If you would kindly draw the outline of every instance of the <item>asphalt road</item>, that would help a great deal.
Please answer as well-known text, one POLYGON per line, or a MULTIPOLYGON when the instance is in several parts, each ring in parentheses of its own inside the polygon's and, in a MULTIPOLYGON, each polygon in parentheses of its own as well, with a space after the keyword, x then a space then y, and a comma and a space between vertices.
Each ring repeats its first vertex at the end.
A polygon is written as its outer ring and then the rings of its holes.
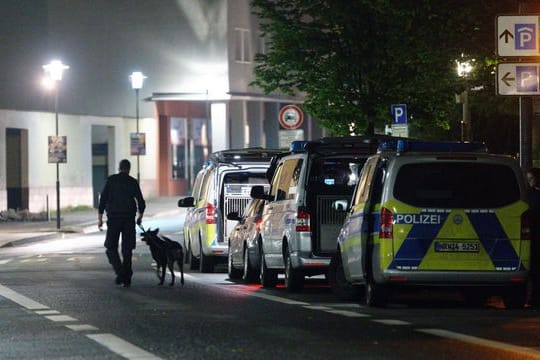
MULTIPOLYGON (((105 257, 102 245, 105 233, 94 233, 32 243, 0 249, 0 359, 334 359, 517 359, 540 358, 540 312, 532 309, 505 310, 497 297, 481 309, 467 306, 456 292, 425 290, 400 293, 386 309, 367 308, 358 302, 344 302, 336 300, 322 278, 310 279, 303 293, 289 294, 282 285, 272 290, 228 280, 225 267, 220 267, 215 274, 186 273, 185 285, 159 286, 146 245, 138 241, 134 262, 135 273, 131 289, 126 289, 113 284, 114 277, 105 257)), ((174 239, 180 239, 177 219, 163 218, 144 224, 148 227, 160 227, 163 233, 174 239)))

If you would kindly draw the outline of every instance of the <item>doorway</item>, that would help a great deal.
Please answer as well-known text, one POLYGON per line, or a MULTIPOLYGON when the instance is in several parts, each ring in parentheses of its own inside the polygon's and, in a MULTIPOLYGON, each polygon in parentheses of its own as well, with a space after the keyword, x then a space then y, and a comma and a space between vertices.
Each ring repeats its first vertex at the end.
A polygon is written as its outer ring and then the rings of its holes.
POLYGON ((92 177, 93 199, 93 207, 98 208, 100 194, 106 182, 109 172, 109 145, 114 137, 114 128, 107 126, 92 126, 92 177))
POLYGON ((29 195, 28 172, 28 129, 6 128, 6 177, 7 205, 8 209, 22 210, 23 209, 29 209, 29 195))

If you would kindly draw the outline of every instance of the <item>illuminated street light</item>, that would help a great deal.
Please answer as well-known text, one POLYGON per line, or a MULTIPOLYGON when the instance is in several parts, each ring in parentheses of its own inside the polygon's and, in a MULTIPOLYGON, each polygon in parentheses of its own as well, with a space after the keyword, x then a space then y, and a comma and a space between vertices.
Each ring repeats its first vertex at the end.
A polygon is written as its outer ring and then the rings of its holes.
MULTIPOLYGON (((55 133, 57 140, 59 135, 58 116, 58 103, 59 87, 59 83, 62 79, 63 72, 70 67, 57 60, 52 60, 49 64, 43 65, 45 76, 43 83, 46 87, 50 89, 54 89, 55 95, 55 133)), ((60 192, 59 169, 59 161, 57 158, 56 165, 56 221, 57 229, 60 229, 60 192)))
POLYGON ((470 109, 468 97, 469 95, 469 86, 467 80, 469 76, 473 69, 472 63, 474 59, 471 61, 463 59, 463 54, 461 55, 462 60, 456 60, 456 67, 457 75, 461 78, 465 79, 465 89, 459 96, 459 100, 462 104, 463 111, 461 125, 461 140, 462 142, 466 140, 471 141, 471 128, 470 109))
MULTIPOLYGON (((148 78, 141 72, 133 72, 130 76, 132 89, 136 90, 135 91, 136 97, 136 131, 138 137, 139 135, 139 91, 143 86, 144 79, 148 78)), ((139 150, 137 150, 137 180, 140 184, 140 157, 139 150)))

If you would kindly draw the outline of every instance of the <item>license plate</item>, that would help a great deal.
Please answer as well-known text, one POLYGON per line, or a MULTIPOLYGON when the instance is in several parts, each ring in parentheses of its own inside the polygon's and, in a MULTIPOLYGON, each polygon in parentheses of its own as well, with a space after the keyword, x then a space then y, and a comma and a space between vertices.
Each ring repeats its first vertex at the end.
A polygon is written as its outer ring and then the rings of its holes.
POLYGON ((480 252, 480 244, 477 242, 435 242, 435 251, 438 252, 480 252))

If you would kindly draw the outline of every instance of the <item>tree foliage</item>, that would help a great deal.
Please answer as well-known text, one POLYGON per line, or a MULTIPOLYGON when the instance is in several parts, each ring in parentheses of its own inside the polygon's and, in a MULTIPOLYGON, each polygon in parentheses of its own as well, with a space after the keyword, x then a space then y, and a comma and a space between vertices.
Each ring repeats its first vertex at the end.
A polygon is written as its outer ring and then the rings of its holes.
POLYGON ((417 134, 432 137, 449 137, 459 109, 454 96, 466 87, 484 86, 471 96, 483 99, 478 113, 488 117, 493 111, 509 111, 512 100, 502 100, 495 95, 494 61, 495 53, 494 23, 496 14, 516 12, 517 8, 516 0, 489 1, 445 0, 252 0, 255 14, 260 18, 263 35, 269 40, 267 53, 256 55, 256 84, 267 93, 278 91, 293 95, 305 95, 304 109, 333 134, 344 135, 351 132, 360 133, 373 126, 381 128, 390 123, 390 104, 406 103, 408 107, 409 121, 417 134), (462 55, 475 60, 474 71, 466 81, 456 75, 456 62, 462 55))

